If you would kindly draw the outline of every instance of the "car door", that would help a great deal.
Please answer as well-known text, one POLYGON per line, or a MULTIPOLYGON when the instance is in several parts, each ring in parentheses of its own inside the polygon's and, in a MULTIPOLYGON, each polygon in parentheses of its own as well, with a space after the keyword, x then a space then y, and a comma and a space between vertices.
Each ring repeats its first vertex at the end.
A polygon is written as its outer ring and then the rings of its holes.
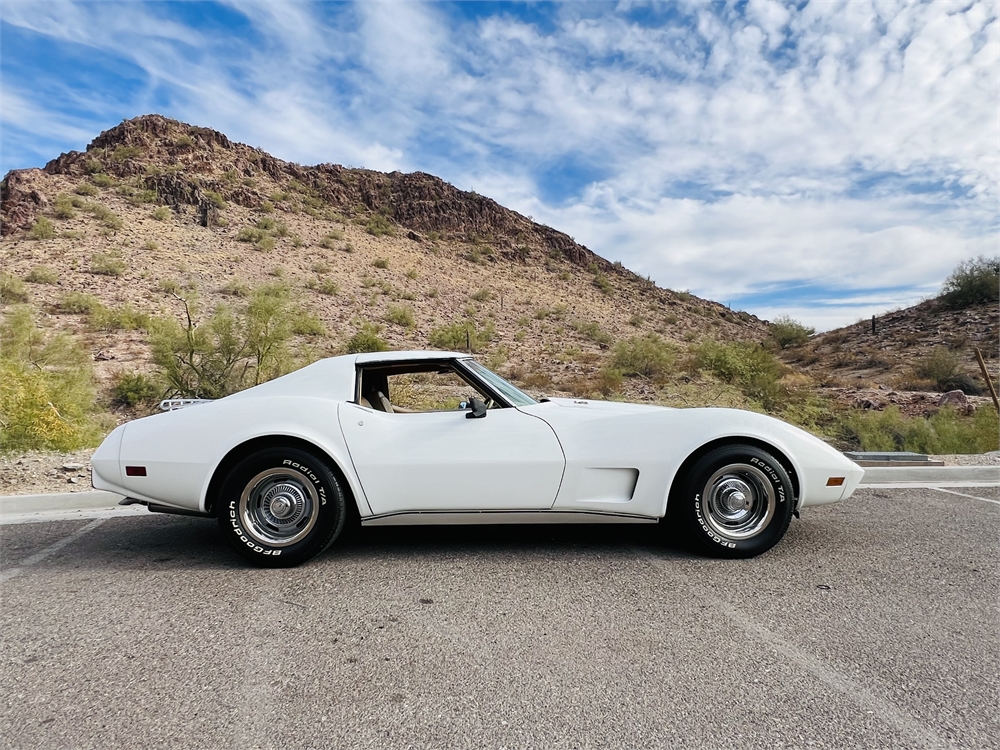
POLYGON ((339 408, 341 426, 356 471, 374 515, 421 511, 488 511, 549 509, 554 503, 565 466, 564 455, 553 431, 544 421, 513 408, 491 408, 483 418, 469 419, 465 410, 431 411, 420 413, 389 413, 347 402, 339 408))

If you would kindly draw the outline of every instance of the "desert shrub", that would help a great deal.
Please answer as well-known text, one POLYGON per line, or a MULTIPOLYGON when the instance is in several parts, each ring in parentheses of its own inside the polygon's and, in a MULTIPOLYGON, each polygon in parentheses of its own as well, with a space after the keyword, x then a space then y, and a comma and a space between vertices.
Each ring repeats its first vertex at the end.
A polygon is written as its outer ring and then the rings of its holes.
POLYGON ((120 229, 122 226, 122 220, 113 212, 102 204, 94 203, 88 203, 85 207, 88 212, 95 218, 99 220, 102 224, 111 229, 120 229))
POLYGON ((119 276, 123 274, 126 269, 126 265, 121 256, 116 254, 94 253, 91 257, 90 267, 89 272, 96 275, 119 276))
POLYGON ((236 239, 241 242, 257 243, 266 236, 266 232, 264 230, 254 227, 243 227, 238 233, 236 239))
POLYGON ((53 238, 55 235, 55 228, 51 220, 43 216, 39 216, 34 223, 29 231, 30 237, 36 240, 44 240, 53 238))
POLYGON ((116 308, 109 308, 99 303, 89 309, 89 325, 96 330, 108 331, 123 330, 149 330, 152 324, 151 317, 147 314, 136 309, 129 303, 116 308))
POLYGON ((157 250, 159 246, 157 242, 153 240, 146 240, 140 248, 145 251, 150 252, 157 250))
POLYGON ((593 284, 604 294, 610 294, 613 290, 613 286, 607 275, 600 271, 596 271, 594 275, 593 284))
POLYGON ((135 407, 142 404, 148 404, 157 401, 161 394, 160 388, 154 380, 142 373, 133 372, 131 373, 121 372, 115 379, 112 391, 112 399, 115 404, 130 407, 135 407))
POLYGON ((247 297, 250 292, 250 287, 244 282, 238 279, 230 279, 220 290, 220 292, 226 295, 237 297, 247 297))
POLYGON ((151 212, 151 216, 154 220, 161 221, 165 221, 169 218, 170 214, 170 209, 165 206, 160 206, 155 209, 151 212))
POLYGON ((145 189, 134 191, 128 198, 130 203, 137 205, 156 203, 159 199, 158 193, 155 190, 145 189))
POLYGON ((389 267, 389 263, 387 259, 381 258, 376 258, 372 263, 373 267, 381 269, 386 269, 389 267))
POLYGON ((980 257, 960 262, 946 280, 942 288, 941 298, 945 305, 953 309, 960 309, 977 303, 996 302, 1000 296, 1000 258, 995 257, 978 256, 980 257))
POLYGON ((192 136, 185 134, 181 134, 175 138, 173 142, 175 147, 182 148, 189 148, 195 145, 195 141, 192 136))
POLYGON ((370 234, 377 237, 387 235, 393 235, 394 231, 389 219, 383 214, 379 213, 371 217, 367 222, 366 227, 366 231, 370 234))
POLYGON ((470 295, 471 299, 478 302, 483 302, 492 299, 493 293, 488 289, 482 288, 470 295))
POLYGON ((661 380, 671 374, 675 367, 677 359, 676 347, 662 339, 654 332, 643 336, 625 339, 615 344, 609 368, 628 376, 641 376, 661 380))
POLYGON ((110 187, 115 184, 115 180, 107 174, 98 172, 93 174, 91 178, 92 184, 102 187, 110 187))
POLYGON ((163 279, 158 282, 157 288, 161 291, 165 293, 174 295, 179 294, 181 290, 181 283, 175 279, 163 279))
POLYGON ((111 160, 115 162, 122 162, 131 159, 133 159, 140 155, 142 149, 138 146, 119 146, 111 154, 111 160))
POLYGON ((57 218, 64 219, 70 219, 74 217, 75 213, 73 200, 69 195, 63 194, 58 194, 55 199, 54 204, 54 213, 57 218))
POLYGON ((68 292, 57 305, 60 312, 75 314, 89 314, 102 304, 95 296, 80 292, 68 292))
POLYGON ((350 338, 346 344, 346 349, 347 353, 357 353, 387 351, 389 347, 388 343, 378 335, 381 330, 380 326, 369 321, 362 321, 359 326, 355 334, 350 338))
POLYGON ((481 329, 477 327, 475 321, 468 319, 467 320, 436 328, 432 330, 429 336, 429 341, 431 345, 439 349, 456 351, 465 350, 477 353, 495 336, 495 325, 491 320, 481 329))
POLYGON ((788 394, 780 382, 783 368, 775 357, 761 346, 751 342, 735 342, 723 344, 710 340, 693 349, 694 363, 697 368, 708 371, 725 382, 738 386, 747 397, 756 401, 769 411, 773 411, 781 407, 788 394))
POLYGON ((27 301, 28 295, 24 282, 11 274, 3 273, 0 276, 0 305, 4 305, 14 303, 22 303, 27 301))
POLYGON ((612 336, 601 329, 598 323, 592 322, 574 321, 571 325, 578 333, 599 344, 610 345, 614 340, 612 336))
POLYGON ((81 183, 75 188, 74 192, 79 195, 86 196, 95 196, 99 192, 95 186, 89 183, 81 183))
POLYGON ((183 300, 184 322, 170 318, 155 320, 150 337, 153 359, 169 394, 185 397, 218 398, 281 375, 302 363, 293 356, 290 345, 293 335, 300 331, 309 335, 316 330, 318 322, 297 304, 287 284, 278 282, 259 286, 250 291, 246 304, 236 307, 225 304, 219 305, 202 321, 197 321, 197 312, 188 301, 183 300))
POLYGON ((960 362, 958 354, 943 346, 935 346, 931 353, 917 362, 914 369, 917 376, 933 381, 938 388, 956 375, 960 362))
POLYGON ((419 273, 416 268, 412 268, 407 270, 405 274, 406 277, 411 280, 415 280, 419 277, 419 273))
POLYGON ((25 277, 25 281, 30 283, 47 284, 56 284, 58 281, 58 275, 54 270, 47 266, 41 265, 31 269, 25 277))
POLYGON ((330 296, 334 296, 339 294, 340 289, 338 284, 332 279, 326 278, 321 278, 314 288, 318 293, 330 296))
POLYGON ((769 337, 782 349, 792 346, 797 346, 806 342, 815 332, 814 328, 805 326, 787 315, 776 316, 769 328, 769 337))
POLYGON ((98 442, 104 427, 96 416, 92 361, 86 348, 67 334, 47 335, 36 326, 31 311, 24 305, 15 308, 3 319, 0 334, 3 345, 0 349, 0 450, 74 450, 98 442))
POLYGON ((963 416, 948 408, 942 409, 930 417, 907 417, 895 406, 889 406, 883 411, 864 411, 852 408, 840 421, 840 437, 852 448, 865 451, 909 451, 932 454, 979 453, 998 449, 1000 423, 996 410, 988 406, 981 407, 971 416, 963 416))
POLYGON ((415 326, 414 312, 409 306, 398 306, 390 305, 385 316, 386 321, 405 328, 410 328, 415 326))
POLYGON ((320 260, 315 263, 311 266, 311 270, 316 273, 321 275, 330 273, 333 269, 331 265, 324 260, 320 260))

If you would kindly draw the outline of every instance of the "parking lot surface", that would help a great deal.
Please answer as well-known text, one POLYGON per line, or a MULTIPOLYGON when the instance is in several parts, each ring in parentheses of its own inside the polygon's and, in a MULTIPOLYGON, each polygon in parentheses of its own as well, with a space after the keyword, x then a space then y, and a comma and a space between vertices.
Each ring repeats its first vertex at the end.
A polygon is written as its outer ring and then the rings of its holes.
POLYGON ((227 548, 212 520, 156 515, 0 526, 1 633, 0 746, 15 748, 342 748, 835 747, 934 748, 995 746, 998 724, 998 565, 1000 489, 977 487, 950 489, 865 489, 840 505, 806 509, 777 548, 756 560, 722 561, 693 556, 649 527, 482 527, 367 529, 303 567, 287 570, 249 569, 227 548))

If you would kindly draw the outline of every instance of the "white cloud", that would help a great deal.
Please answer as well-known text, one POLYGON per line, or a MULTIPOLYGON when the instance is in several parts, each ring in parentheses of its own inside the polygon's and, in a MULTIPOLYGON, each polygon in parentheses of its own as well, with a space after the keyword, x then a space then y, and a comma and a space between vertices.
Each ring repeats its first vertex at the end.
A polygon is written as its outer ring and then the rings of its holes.
MULTIPOLYGON (((518 5, 472 21, 436 4, 362 2, 355 5, 226 1, 227 9, 242 14, 253 31, 243 36, 211 34, 185 25, 164 6, 59 1, 51 3, 4 3, 2 22, 129 62, 146 83, 116 107, 94 94, 96 116, 81 119, 30 95, 24 82, 4 80, 6 142, 22 148, 30 119, 46 122, 47 137, 75 142, 96 118, 114 121, 113 110, 132 116, 153 106, 301 163, 333 161, 379 169, 422 169, 478 191, 573 235, 597 251, 661 282, 724 300, 777 282, 802 282, 844 290, 905 286, 915 296, 939 281, 961 257, 997 250, 1000 161, 1000 29, 995 2, 919 3, 864 0, 794 4, 755 0, 742 7, 685 1, 662 23, 637 22, 627 2, 616 8, 572 3, 540 8, 550 16, 543 26, 518 17, 518 5), (570 190, 552 190, 547 173, 567 169, 570 190)), ((59 83, 39 70, 39 83, 58 91, 59 83)), ((657 17, 655 3, 641 18, 657 17)))

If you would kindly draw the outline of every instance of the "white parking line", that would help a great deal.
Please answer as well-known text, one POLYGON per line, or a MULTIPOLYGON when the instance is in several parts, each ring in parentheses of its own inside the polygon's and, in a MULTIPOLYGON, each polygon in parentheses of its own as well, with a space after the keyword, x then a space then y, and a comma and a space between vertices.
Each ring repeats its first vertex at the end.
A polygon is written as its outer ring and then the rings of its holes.
POLYGON ((942 492, 963 497, 974 499, 993 504, 1000 505, 1000 500, 990 499, 959 492, 953 490, 940 487, 933 487, 932 489, 942 492))
POLYGON ((118 517, 140 515, 150 516, 151 515, 145 506, 139 505, 100 509, 59 510, 16 513, 0 515, 0 526, 7 525, 61 521, 76 520, 104 519, 118 517))
MULTIPOLYGON (((835 668, 797 645, 777 632, 756 621, 747 614, 722 599, 703 591, 699 596, 700 600, 713 605, 736 626, 754 636, 754 642, 765 644, 779 655, 890 725, 906 738, 910 747, 935 748, 949 748, 954 747, 948 740, 923 723, 920 719, 835 668)), ((637 548, 638 552, 644 556, 659 570, 693 585, 698 584, 668 562, 645 550, 637 548)))
POLYGON ((27 568, 34 565, 73 542, 104 523, 106 519, 98 519, 92 521, 79 529, 74 533, 27 558, 19 565, 8 570, 0 572, 0 585, 20 575, 27 568))

